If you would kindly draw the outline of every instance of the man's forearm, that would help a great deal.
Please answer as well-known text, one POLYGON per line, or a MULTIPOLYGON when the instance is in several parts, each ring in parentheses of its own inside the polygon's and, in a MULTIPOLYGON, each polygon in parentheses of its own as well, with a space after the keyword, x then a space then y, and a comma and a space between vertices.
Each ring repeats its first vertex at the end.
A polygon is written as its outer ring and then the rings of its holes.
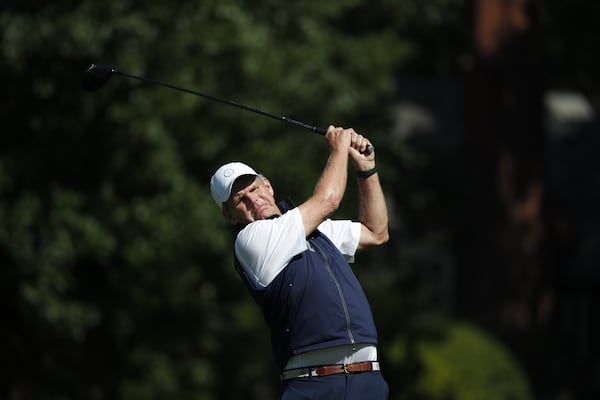
POLYGON ((318 198, 322 201, 326 201, 332 199, 339 205, 343 197, 345 191, 347 178, 347 166, 348 164, 346 152, 341 150, 336 150, 330 154, 330 156, 314 191, 313 196, 318 198))
POLYGON ((388 229, 388 216, 384 193, 381 187, 378 175, 379 174, 375 173, 367 178, 358 177, 359 203, 359 215, 360 221, 363 225, 370 233, 370 235, 361 239, 361 245, 366 246, 375 245, 383 243, 387 241, 389 236, 388 229))

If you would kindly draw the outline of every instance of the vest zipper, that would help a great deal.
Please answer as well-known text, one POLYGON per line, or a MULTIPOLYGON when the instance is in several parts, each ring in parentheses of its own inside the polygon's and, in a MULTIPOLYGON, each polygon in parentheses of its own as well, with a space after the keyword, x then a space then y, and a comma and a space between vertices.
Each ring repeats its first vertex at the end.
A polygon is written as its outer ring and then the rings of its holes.
POLYGON ((344 294, 341 287, 330 266, 329 259, 326 254, 316 242, 313 242, 312 245, 314 245, 322 256, 325 262, 326 268, 334 283, 337 289, 343 308, 346 320, 346 327, 348 335, 352 345, 355 346, 355 340, 351 329, 350 318, 349 313, 344 294))

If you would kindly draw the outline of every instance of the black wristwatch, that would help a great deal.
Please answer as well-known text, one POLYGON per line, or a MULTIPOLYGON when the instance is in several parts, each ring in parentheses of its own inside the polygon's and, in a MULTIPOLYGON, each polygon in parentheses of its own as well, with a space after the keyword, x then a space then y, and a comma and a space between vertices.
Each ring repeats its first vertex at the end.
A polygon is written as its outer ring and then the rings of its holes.
POLYGON ((371 176, 377 172, 375 167, 372 168, 367 170, 361 171, 356 171, 357 178, 358 177, 364 179, 365 179, 371 176))

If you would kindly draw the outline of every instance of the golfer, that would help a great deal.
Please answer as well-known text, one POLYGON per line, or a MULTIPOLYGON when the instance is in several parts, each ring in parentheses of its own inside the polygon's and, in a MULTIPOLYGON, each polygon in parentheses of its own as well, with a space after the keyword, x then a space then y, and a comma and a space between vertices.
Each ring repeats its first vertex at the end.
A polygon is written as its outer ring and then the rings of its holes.
POLYGON ((370 141, 353 130, 329 126, 326 137, 330 150, 330 155, 311 197, 297 207, 287 202, 276 203, 274 187, 269 180, 244 163, 234 162, 221 166, 211 178, 211 192, 224 217, 237 227, 234 248, 236 268, 258 304, 270 329, 273 352, 282 375, 282 400, 305 399, 379 400, 388 398, 388 387, 381 373, 378 360, 377 333, 368 301, 360 284, 349 265, 358 249, 384 244, 388 239, 388 219, 385 201, 376 170, 374 152, 363 154, 370 141), (357 175, 359 196, 359 222, 327 219, 340 206, 346 187, 349 161, 357 175))

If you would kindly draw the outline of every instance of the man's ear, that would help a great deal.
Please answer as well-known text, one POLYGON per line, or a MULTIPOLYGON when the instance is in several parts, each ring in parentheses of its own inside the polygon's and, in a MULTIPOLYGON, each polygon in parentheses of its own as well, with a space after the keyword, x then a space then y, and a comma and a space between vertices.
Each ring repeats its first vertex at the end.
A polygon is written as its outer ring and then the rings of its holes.
POLYGON ((265 177, 263 177, 263 182, 265 186, 271 195, 274 196, 274 190, 270 183, 269 179, 265 177))

